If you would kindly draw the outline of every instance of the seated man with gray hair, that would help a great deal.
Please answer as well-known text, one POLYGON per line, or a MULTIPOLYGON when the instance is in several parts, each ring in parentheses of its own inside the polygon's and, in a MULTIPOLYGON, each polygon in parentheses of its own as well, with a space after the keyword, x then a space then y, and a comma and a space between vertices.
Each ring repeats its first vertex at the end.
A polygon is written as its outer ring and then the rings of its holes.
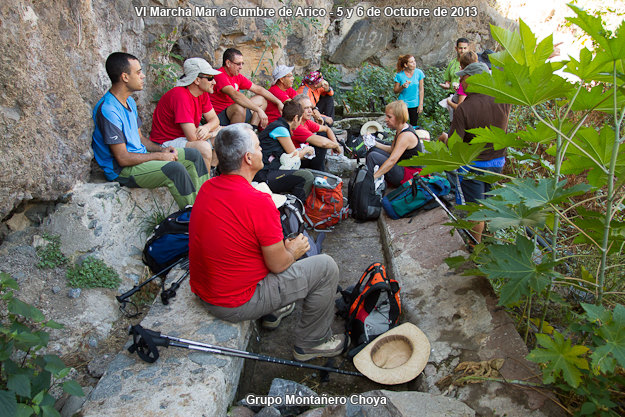
POLYGON ((308 239, 301 234, 291 239, 284 239, 279 213, 270 195, 257 190, 251 184, 253 178, 263 166, 263 156, 258 137, 247 124, 235 124, 223 128, 216 137, 215 150, 220 162, 221 175, 206 182, 200 190, 192 211, 189 232, 190 287, 205 303, 209 312, 218 318, 233 322, 263 318, 263 327, 276 328, 283 318, 293 311, 295 301, 303 299, 302 313, 294 335, 294 358, 303 361, 318 357, 332 357, 342 353, 347 341, 345 334, 333 335, 331 327, 334 315, 334 301, 338 280, 338 267, 330 256, 323 254, 299 260, 309 248, 308 239))

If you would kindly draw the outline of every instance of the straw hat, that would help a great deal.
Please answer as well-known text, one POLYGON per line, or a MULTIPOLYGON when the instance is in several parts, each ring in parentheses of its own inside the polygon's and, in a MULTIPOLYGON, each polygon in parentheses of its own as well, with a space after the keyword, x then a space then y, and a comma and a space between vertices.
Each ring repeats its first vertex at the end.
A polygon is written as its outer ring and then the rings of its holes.
POLYGON ((363 136, 366 134, 374 134, 378 132, 380 132, 384 130, 382 126, 376 121, 369 121, 362 125, 360 132, 361 136, 363 136))
POLYGON ((260 183, 254 183, 252 184, 255 189, 262 192, 266 193, 270 195, 276 207, 277 208, 281 207, 286 201, 287 197, 283 195, 279 194, 272 193, 272 192, 266 182, 262 182, 260 183))
POLYGON ((416 326, 411 323, 404 323, 379 336, 354 357, 353 362, 356 368, 368 378, 381 384, 390 385, 400 384, 411 380, 418 376, 426 366, 430 353, 430 344, 424 333, 416 326))

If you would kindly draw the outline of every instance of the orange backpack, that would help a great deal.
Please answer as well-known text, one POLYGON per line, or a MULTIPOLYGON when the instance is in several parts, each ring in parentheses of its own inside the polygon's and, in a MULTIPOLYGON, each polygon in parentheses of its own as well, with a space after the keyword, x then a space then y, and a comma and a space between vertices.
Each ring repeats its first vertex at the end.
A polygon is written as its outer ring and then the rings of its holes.
POLYGON ((329 229, 340 221, 348 217, 348 210, 344 205, 342 186, 343 182, 340 177, 320 171, 314 170, 310 170, 315 176, 311 192, 306 201, 305 210, 305 217, 309 225, 316 231, 329 229))
POLYGON ((375 262, 366 269, 357 284, 352 288, 341 291, 342 299, 337 300, 338 314, 346 318, 346 329, 354 347, 350 352, 350 356, 354 355, 373 339, 397 325, 401 311, 400 288, 399 283, 395 280, 387 277, 385 266, 379 262, 375 262))

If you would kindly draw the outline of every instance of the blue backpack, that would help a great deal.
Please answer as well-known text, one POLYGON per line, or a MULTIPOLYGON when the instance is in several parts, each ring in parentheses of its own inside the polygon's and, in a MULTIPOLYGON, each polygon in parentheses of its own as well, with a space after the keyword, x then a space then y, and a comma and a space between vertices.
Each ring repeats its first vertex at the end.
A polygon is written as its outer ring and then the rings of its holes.
POLYGON ((183 209, 175 212, 171 214, 154 228, 153 234, 146 242, 143 252, 143 261, 155 275, 160 272, 180 259, 184 257, 188 256, 189 246, 189 225, 192 206, 189 205, 183 209))
MULTIPOLYGON (((419 210, 431 209, 438 206, 431 195, 416 183, 413 178, 403 183, 402 185, 382 199, 382 204, 388 216, 395 220, 404 217, 409 217, 414 214, 419 210)), ((448 180, 439 176, 433 175, 426 177, 422 177, 432 192, 439 196, 447 195, 450 191, 450 185, 448 180)))

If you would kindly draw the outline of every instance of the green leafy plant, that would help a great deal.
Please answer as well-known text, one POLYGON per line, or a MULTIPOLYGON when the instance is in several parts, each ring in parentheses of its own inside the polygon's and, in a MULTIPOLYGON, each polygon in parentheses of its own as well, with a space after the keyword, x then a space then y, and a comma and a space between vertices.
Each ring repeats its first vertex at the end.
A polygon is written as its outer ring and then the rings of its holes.
POLYGON ((183 62, 183 57, 172 52, 172 49, 176 42, 178 31, 175 27, 170 34, 161 33, 158 37, 155 42, 154 48, 157 52, 157 57, 155 62, 151 62, 149 65, 152 70, 153 76, 152 82, 156 90, 153 96, 153 101, 158 101, 163 94, 175 86, 177 80, 182 70, 180 65, 171 59, 174 59, 183 62))
POLYGON ((81 264, 76 264, 68 269, 66 274, 69 286, 76 288, 94 288, 98 287, 107 288, 117 288, 122 280, 114 269, 106 265, 103 261, 92 256, 88 256, 83 260, 81 264))
POLYGON ((468 220, 486 222, 491 231, 507 230, 504 240, 492 239, 479 246, 473 256, 479 271, 500 287, 500 304, 513 309, 522 308, 528 330, 533 312, 542 312, 535 333, 536 346, 529 358, 543 365, 543 381, 563 393, 563 398, 575 398, 566 405, 577 415, 618 415, 623 413, 623 356, 625 312, 621 304, 614 303, 621 291, 606 288, 607 279, 622 269, 621 255, 625 242, 625 223, 621 212, 625 198, 625 156, 623 131, 625 116, 625 21, 613 32, 607 31, 601 20, 570 4, 576 16, 567 19, 591 38, 595 49, 582 48, 578 59, 559 62, 547 61, 553 50, 552 35, 539 41, 522 20, 516 33, 492 26, 492 36, 504 49, 490 56, 494 71, 469 77, 467 91, 491 95, 496 101, 521 106, 531 123, 518 122, 511 133, 495 128, 469 130, 477 136, 468 144, 454 133, 446 146, 441 143, 426 144, 429 154, 414 158, 405 165, 426 165, 422 174, 456 169, 475 160, 487 142, 497 149, 507 147, 516 165, 514 172, 519 178, 500 175, 505 184, 479 205, 467 205, 468 220), (565 326, 568 332, 547 335, 544 324, 556 287, 571 294, 571 304, 579 299, 594 300, 596 307, 583 303, 585 327, 565 326), (558 69, 576 77, 576 81, 567 80, 557 74, 558 69), (596 270, 584 269, 593 260, 598 256, 596 270), (603 304, 616 305, 611 312, 603 304))
POLYGON ((36 266, 41 269, 51 269, 67 264, 67 259, 60 250, 61 243, 60 240, 60 236, 55 236, 44 233, 42 238, 48 242, 48 243, 38 248, 36 252, 39 260, 36 266))
POLYGON ((424 111, 419 117, 419 123, 423 129, 428 130, 433 138, 439 134, 448 130, 449 124, 449 112, 438 104, 442 99, 448 96, 449 91, 443 89, 438 85, 443 78, 444 70, 437 67, 429 67, 424 69, 425 78, 424 81, 424 111))
POLYGON ((537 334, 538 347, 531 352, 528 359, 543 365, 543 383, 552 384, 566 391, 570 390, 577 395, 572 398, 578 415, 607 416, 623 415, 625 409, 622 404, 625 385, 625 375, 622 371, 625 366, 625 307, 619 304, 611 311, 605 307, 581 303, 584 313, 570 326, 568 338, 556 331, 552 337, 544 334, 537 334), (574 344, 574 340, 583 341, 583 344, 574 344))
MULTIPOLYGON (((333 97, 336 104, 342 104, 345 99, 344 93, 342 88, 340 88, 342 81, 342 77, 341 73, 337 67, 328 63, 328 62, 323 61, 320 70, 323 75, 324 79, 334 88, 334 93, 333 97)), ((301 78, 297 84, 301 84, 301 78)))
POLYGON ((57 355, 40 353, 48 345, 49 335, 44 328, 61 329, 62 325, 51 320, 47 320, 41 311, 14 296, 13 291, 19 289, 18 284, 7 273, 0 273, 0 334, 0 415, 8 417, 19 416, 61 416, 54 406, 56 399, 50 394, 51 387, 61 384, 63 391, 71 395, 84 396, 82 389, 78 383, 72 380, 61 381, 66 378, 70 371, 57 355))
POLYGON ((358 72, 356 78, 352 84, 352 89, 347 91, 345 94, 346 99, 351 108, 351 111, 371 111, 370 106, 373 105, 373 110, 380 112, 384 111, 384 105, 397 99, 393 92, 393 85, 394 73, 391 69, 374 66, 366 62, 358 72))
POLYGON ((141 221, 139 221, 139 225, 141 232, 144 236, 150 236, 154 232, 154 228, 164 220, 174 211, 173 206, 173 200, 168 206, 161 203, 157 202, 155 197, 152 197, 154 203, 153 207, 154 207, 151 211, 147 211, 143 210, 140 206, 137 206, 142 213, 141 221))

